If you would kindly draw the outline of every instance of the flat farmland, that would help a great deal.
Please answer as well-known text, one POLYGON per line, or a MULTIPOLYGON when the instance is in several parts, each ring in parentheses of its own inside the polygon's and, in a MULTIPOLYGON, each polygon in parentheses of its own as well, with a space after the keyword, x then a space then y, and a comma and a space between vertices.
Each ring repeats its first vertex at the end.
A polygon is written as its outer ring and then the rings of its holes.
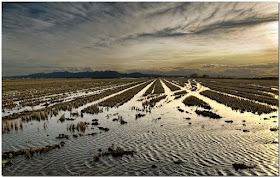
POLYGON ((255 80, 195 78, 121 78, 119 79, 3 79, 2 84, 2 170, 3 176, 10 175, 59 175, 64 176, 73 175, 77 176, 134 175, 173 175, 188 176, 201 175, 209 175, 213 176, 228 175, 248 176, 253 175, 279 175, 278 166, 278 112, 279 108, 278 87, 278 80, 255 80))

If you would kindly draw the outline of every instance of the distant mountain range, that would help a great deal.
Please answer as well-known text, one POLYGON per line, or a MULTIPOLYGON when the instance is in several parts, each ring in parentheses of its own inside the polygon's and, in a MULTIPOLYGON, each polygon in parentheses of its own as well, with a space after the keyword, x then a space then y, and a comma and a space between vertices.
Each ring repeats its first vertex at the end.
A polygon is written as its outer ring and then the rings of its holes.
POLYGON ((131 78, 150 77, 163 77, 162 75, 158 75, 144 74, 138 72, 132 73, 126 74, 128 73, 120 73, 116 71, 103 71, 85 72, 81 72, 73 73, 65 71, 64 72, 60 72, 44 73, 38 73, 27 75, 20 76, 16 76, 4 77, 7 78, 131 78))
MULTIPOLYGON (((172 75, 149 74, 144 74, 139 72, 129 73, 122 73, 115 71, 99 71, 89 72, 91 71, 83 72, 74 72, 74 73, 66 71, 62 71, 64 72, 41 73, 37 73, 28 75, 16 76, 12 76, 2 77, 5 78, 131 78, 152 77, 186 77, 188 76, 180 76, 176 75, 170 76, 172 75)), ((279 77, 269 76, 271 77, 268 76, 264 77, 252 77, 254 78, 240 77, 241 80, 242 79, 261 79, 272 80, 279 79, 279 77)), ((188 77, 194 78, 203 78, 208 77, 210 76, 206 75, 199 76, 196 74, 192 74, 188 77)), ((210 78, 227 78, 229 79, 234 78, 238 79, 239 77, 226 77, 222 76, 214 77, 213 76, 210 78)))

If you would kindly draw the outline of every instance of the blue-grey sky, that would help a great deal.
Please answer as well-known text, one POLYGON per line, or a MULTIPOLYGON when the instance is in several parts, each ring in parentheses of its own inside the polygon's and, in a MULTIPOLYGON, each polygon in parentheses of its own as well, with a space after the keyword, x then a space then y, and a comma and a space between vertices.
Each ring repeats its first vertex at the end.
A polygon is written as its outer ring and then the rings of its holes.
POLYGON ((240 3, 220 2, 198 2, 192 3, 188 2, 164 3, 138 3, 134 2, 126 3, 50 3, 11 3, 3 3, 2 10, 3 15, 2 26, 2 68, 3 76, 22 75, 40 72, 67 71, 75 72, 101 70, 114 70, 122 72, 130 72, 139 71, 145 73, 155 73, 185 75, 193 73, 243 76, 278 75, 278 2, 272 2, 240 3))

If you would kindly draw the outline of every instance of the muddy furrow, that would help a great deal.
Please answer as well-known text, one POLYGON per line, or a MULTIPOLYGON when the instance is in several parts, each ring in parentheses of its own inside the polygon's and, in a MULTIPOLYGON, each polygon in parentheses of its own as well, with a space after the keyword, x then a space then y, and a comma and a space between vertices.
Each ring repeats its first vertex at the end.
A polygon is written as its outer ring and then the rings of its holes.
POLYGON ((242 91, 242 89, 235 89, 223 88, 220 86, 215 86, 211 85, 207 86, 207 85, 205 86, 212 89, 210 90, 212 90, 233 95, 247 99, 252 100, 254 100, 261 103, 264 103, 275 106, 278 106, 278 100, 273 97, 274 96, 269 97, 262 95, 251 93, 245 90, 246 91, 242 91))
MULTIPOLYGON (((67 97, 63 98, 63 102, 69 102, 74 100, 77 99, 87 96, 91 96, 102 93, 108 90, 121 87, 124 86, 140 82, 138 81, 139 82, 125 83, 127 84, 117 85, 117 84, 106 86, 107 87, 103 86, 105 88, 98 89, 94 91, 86 93, 82 93, 84 92, 82 91, 75 93, 75 95, 71 95, 67 97)), ((34 106, 26 106, 22 108, 18 108, 18 109, 15 108, 11 110, 7 110, 1 114, 4 116, 8 116, 13 114, 14 113, 19 113, 25 111, 35 111, 43 108, 47 105, 44 103, 42 103, 42 104, 34 106)), ((51 106, 49 107, 55 106, 55 105, 60 103, 60 101, 58 102, 55 101, 54 103, 50 103, 50 104, 46 106, 51 106)), ((46 99, 44 102, 47 101, 46 99)), ((63 94, 64 93, 60 94, 63 95, 63 94)))
MULTIPOLYGON (((224 110, 222 109, 227 110, 228 110, 234 114, 236 113, 236 112, 232 110, 232 108, 216 101, 217 100, 213 100, 205 96, 200 94, 200 92, 207 90, 211 90, 210 89, 201 85, 202 86, 197 86, 201 88, 196 91, 192 91, 188 89, 187 89, 175 84, 168 81, 166 81, 178 87, 179 87, 183 90, 189 91, 189 93, 185 96, 182 98, 185 99, 189 96, 193 95, 209 104, 210 106, 216 110, 217 109, 218 111, 219 113, 219 110, 224 110), (230 108, 228 109, 225 108, 230 108), (218 109, 216 108, 220 108, 218 109)), ((250 113, 252 114, 254 113, 248 112, 246 113, 250 113)), ((274 111, 271 112, 274 113, 274 111)), ((224 111, 221 111, 222 112, 224 111)))
POLYGON ((151 80, 150 80, 148 81, 147 81, 143 83, 141 83, 137 85, 131 87, 118 92, 102 98, 94 101, 94 102, 89 103, 74 110, 74 111, 78 111, 79 112, 86 108, 91 106, 94 105, 98 104, 98 105, 103 102, 109 99, 114 99, 115 96, 122 94, 130 90, 138 87, 142 85, 144 85, 151 82, 151 80))
POLYGON ((247 101, 250 101, 255 103, 258 104, 269 107, 273 109, 277 109, 278 107, 279 106, 275 106, 262 102, 261 102, 254 100, 250 99, 235 95, 219 91, 210 89, 210 88, 203 86, 205 89, 202 91, 208 90, 221 94, 232 97, 247 101))
MULTIPOLYGON (((248 101, 250 101, 254 103, 269 107, 273 109, 277 109, 278 108, 277 106, 273 106, 265 103, 254 100, 250 100, 250 99, 234 95, 222 92, 221 92, 214 90, 211 89, 200 84, 199 82, 195 81, 197 83, 197 87, 198 89, 194 92, 198 92, 199 93, 203 91, 208 90, 212 91, 225 95, 229 96, 243 100, 248 101)), ((170 82, 170 83, 174 85, 174 83, 170 82)), ((177 85, 175 85, 179 87, 181 86, 177 85)), ((192 91, 188 89, 186 89, 189 91, 192 91)), ((181 89, 184 89, 182 86, 181 89)))
POLYGON ((77 108, 80 107, 86 103, 92 102, 99 99, 110 95, 118 92, 121 90, 132 87, 129 85, 136 85, 138 82, 134 83, 130 83, 126 85, 122 85, 118 87, 114 88, 108 88, 108 90, 100 93, 95 94, 85 97, 79 97, 67 102, 59 103, 52 106, 44 107, 46 108, 41 108, 34 110, 24 110, 21 112, 14 113, 10 115, 6 116, 3 116, 2 119, 14 119, 19 118, 23 116, 31 114, 34 112, 38 112, 45 111, 49 112, 50 110, 54 110, 58 111, 62 110, 66 111, 67 110, 72 111, 73 108, 77 108))
POLYGON ((267 113, 275 112, 278 109, 275 109, 271 108, 271 107, 256 103, 252 101, 238 98, 215 92, 215 91, 208 90, 206 91, 200 93, 200 94, 205 96, 218 102, 226 105, 230 107, 234 110, 238 110, 242 112, 246 111, 247 112, 251 112, 260 114, 267 113))

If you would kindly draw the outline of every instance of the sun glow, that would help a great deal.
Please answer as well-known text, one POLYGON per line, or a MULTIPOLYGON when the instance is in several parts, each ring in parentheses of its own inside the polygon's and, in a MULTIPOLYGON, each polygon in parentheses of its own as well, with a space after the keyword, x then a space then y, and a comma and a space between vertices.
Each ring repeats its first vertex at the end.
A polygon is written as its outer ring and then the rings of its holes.
POLYGON ((271 42, 276 45, 278 45, 278 21, 274 22, 272 22, 267 24, 265 28, 269 31, 268 32, 267 35, 266 35, 271 42))
POLYGON ((277 31, 278 29, 278 22, 277 21, 275 22, 269 23, 267 26, 274 31, 277 31))

